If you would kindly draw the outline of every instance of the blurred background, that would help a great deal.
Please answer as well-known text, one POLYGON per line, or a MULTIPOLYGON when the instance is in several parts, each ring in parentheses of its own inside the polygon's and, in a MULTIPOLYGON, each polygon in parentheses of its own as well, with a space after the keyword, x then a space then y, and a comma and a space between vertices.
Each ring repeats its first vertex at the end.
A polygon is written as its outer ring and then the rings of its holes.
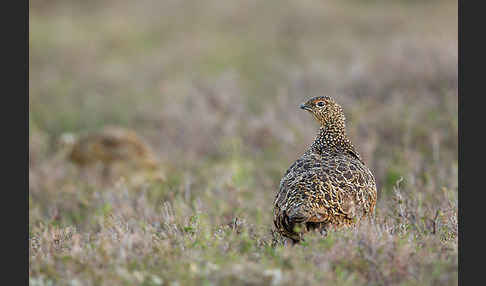
MULTIPOLYGON (((193 214, 204 213, 213 227, 234 221, 235 217, 254 225, 263 238, 272 226, 272 204, 282 175, 313 141, 319 126, 309 114, 299 109, 299 104, 310 97, 320 95, 332 96, 342 105, 346 115, 348 135, 374 174, 378 185, 377 216, 388 217, 395 209, 392 205, 398 180, 402 192, 418 200, 417 217, 434 217, 437 211, 453 210, 444 221, 453 220, 457 206, 458 114, 458 22, 456 1, 376 1, 354 0, 330 1, 237 1, 130 1, 124 0, 89 1, 31 0, 29 15, 29 229, 32 236, 54 226, 62 228, 74 226, 81 233, 99 233, 107 214, 144 222, 158 229, 161 206, 169 204, 184 225, 193 214), (82 134, 99 130, 108 125, 129 128, 142 137, 158 158, 164 174, 163 181, 126 185, 105 185, 82 176, 77 167, 63 157, 62 134, 82 134)), ((30 275, 56 277, 43 266, 57 264, 42 256, 30 259, 30 275)), ((449 274, 443 282, 455 281, 457 256, 443 265, 449 274)), ((452 233, 457 232, 457 225, 444 224, 452 233)), ((457 254, 457 238, 453 238, 452 252, 457 254)))

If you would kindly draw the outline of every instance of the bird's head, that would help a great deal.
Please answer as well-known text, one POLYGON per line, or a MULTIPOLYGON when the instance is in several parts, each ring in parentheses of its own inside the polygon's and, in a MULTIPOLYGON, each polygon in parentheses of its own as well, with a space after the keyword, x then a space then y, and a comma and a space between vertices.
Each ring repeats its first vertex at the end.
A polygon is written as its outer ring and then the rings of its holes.
POLYGON ((308 111, 312 113, 316 120, 324 127, 332 127, 332 126, 344 129, 345 125, 345 118, 344 113, 341 106, 337 103, 330 97, 326 96, 318 96, 312 98, 305 102, 300 105, 300 108, 308 111))

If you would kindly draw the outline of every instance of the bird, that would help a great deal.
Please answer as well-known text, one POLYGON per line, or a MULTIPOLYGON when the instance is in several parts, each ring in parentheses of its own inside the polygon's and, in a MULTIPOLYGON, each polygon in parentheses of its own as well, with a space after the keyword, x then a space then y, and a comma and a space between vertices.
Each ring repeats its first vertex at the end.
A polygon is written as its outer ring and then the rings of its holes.
POLYGON ((301 104, 300 108, 310 112, 319 123, 320 127, 314 141, 301 156, 288 169, 280 181, 279 188, 274 200, 273 219, 276 232, 289 239, 295 244, 304 241, 304 234, 311 231, 318 231, 324 238, 331 227, 335 229, 356 224, 363 218, 374 216, 377 194, 377 190, 374 176, 366 165, 346 134, 346 120, 342 107, 332 98, 328 96, 316 96, 301 104))
POLYGON ((112 166, 117 162, 133 163, 137 166, 148 169, 157 169, 159 162, 149 145, 134 131, 132 130, 116 126, 107 126, 98 131, 88 132, 78 137, 72 133, 62 135, 61 142, 70 147, 67 156, 68 160, 83 169, 100 162, 103 166, 102 173, 104 180, 110 176, 112 166))

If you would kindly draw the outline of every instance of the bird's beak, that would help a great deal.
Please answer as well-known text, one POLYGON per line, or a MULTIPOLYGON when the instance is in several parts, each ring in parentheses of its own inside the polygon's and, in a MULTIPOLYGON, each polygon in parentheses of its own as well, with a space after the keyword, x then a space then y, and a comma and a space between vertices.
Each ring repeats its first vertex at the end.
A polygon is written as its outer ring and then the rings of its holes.
POLYGON ((304 103, 303 102, 300 106, 300 108, 308 111, 311 111, 311 108, 304 103))

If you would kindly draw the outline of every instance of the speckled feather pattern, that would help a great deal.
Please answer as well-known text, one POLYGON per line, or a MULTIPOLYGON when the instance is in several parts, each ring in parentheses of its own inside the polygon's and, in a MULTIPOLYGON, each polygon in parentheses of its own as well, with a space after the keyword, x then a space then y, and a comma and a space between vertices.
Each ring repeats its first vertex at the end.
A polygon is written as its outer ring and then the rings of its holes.
POLYGON ((329 227, 336 227, 349 226, 357 223, 361 218, 373 215, 376 202, 377 194, 375 181, 373 175, 366 166, 346 135, 344 114, 341 107, 330 97, 314 97, 300 107, 311 112, 321 125, 314 142, 304 154, 290 166, 281 180, 279 190, 274 201, 274 223, 278 232, 296 242, 301 240, 304 233, 311 230, 317 230, 324 234, 329 227))

